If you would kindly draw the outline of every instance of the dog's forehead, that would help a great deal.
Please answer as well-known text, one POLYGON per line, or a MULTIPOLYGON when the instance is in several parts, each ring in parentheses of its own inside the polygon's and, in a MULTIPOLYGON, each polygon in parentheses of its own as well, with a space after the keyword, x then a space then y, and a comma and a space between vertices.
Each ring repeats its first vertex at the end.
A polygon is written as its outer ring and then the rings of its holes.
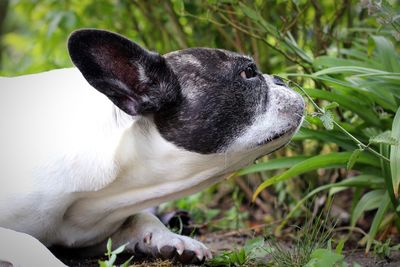
POLYGON ((164 56, 175 73, 180 83, 182 92, 187 98, 194 100, 203 93, 206 93, 216 87, 221 88, 228 85, 236 73, 242 68, 255 61, 250 57, 233 52, 221 49, 205 48, 190 48, 169 53, 164 56))
POLYGON ((220 69, 231 69, 238 65, 243 64, 247 62, 253 62, 253 59, 251 57, 240 54, 233 52, 221 49, 205 48, 190 48, 188 49, 180 50, 169 53, 164 56, 174 69, 179 68, 180 70, 185 72, 185 70, 192 72, 193 68, 204 70, 208 69, 212 70, 216 68, 220 69))

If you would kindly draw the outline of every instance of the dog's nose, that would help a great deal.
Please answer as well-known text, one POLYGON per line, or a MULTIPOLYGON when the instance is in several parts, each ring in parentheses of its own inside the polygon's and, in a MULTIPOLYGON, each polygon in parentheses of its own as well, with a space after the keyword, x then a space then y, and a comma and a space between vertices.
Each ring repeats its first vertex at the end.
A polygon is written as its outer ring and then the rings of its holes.
POLYGON ((281 78, 277 76, 273 76, 273 82, 277 85, 282 86, 286 86, 286 84, 281 78))

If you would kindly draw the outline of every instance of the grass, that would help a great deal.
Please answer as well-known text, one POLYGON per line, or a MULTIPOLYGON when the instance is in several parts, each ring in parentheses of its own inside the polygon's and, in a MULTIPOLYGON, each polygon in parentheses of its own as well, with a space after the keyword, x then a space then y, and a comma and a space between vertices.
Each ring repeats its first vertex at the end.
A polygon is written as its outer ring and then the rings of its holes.
MULTIPOLYGON (((337 244, 335 250, 332 247, 335 224, 330 217, 330 203, 326 212, 322 211, 317 215, 309 219, 307 219, 303 227, 293 227, 296 229, 293 234, 297 237, 292 244, 286 243, 273 237, 266 238, 259 237, 248 240, 243 247, 223 252, 216 256, 210 261, 206 263, 211 266, 256 266, 291 267, 313 267, 322 266, 326 267, 341 266, 349 266, 344 260, 343 250, 346 239, 341 239, 337 244)), ((352 266, 360 266, 355 263, 352 266)))
MULTIPOLYGON (((388 38, 381 36, 371 36, 369 42, 361 41, 351 49, 340 51, 334 56, 324 56, 315 59, 313 63, 317 71, 311 74, 289 74, 288 76, 302 77, 305 86, 293 83, 304 94, 311 104, 308 109, 307 122, 293 139, 302 142, 313 140, 329 147, 329 152, 308 157, 301 161, 294 161, 288 170, 268 178, 256 189, 253 199, 266 188, 300 175, 307 176, 310 172, 325 169, 341 169, 345 174, 341 181, 320 185, 296 203, 278 229, 281 229, 303 204, 305 200, 329 188, 330 195, 348 189, 354 190, 351 226, 354 227, 365 212, 369 210, 376 210, 366 241, 366 253, 370 250, 373 241, 378 234, 394 224, 400 232, 400 211, 399 207, 400 179, 399 153, 400 145, 400 95, 397 90, 400 86, 400 56, 392 42, 388 38), (322 88, 316 89, 307 85, 307 81, 311 84, 317 84, 322 88), (371 45, 368 50, 362 45, 371 45)), ((270 170, 279 165, 279 161, 288 162, 290 158, 262 162, 239 171, 236 175, 270 170)))

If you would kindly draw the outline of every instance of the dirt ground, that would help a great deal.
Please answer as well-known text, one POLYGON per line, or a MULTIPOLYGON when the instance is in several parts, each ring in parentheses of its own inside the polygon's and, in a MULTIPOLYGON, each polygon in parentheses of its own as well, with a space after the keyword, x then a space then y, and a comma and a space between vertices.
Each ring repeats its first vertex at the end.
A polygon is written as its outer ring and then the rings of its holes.
MULTIPOLYGON (((199 239, 210 248, 214 255, 216 255, 223 251, 230 250, 243 246, 247 239, 253 238, 249 234, 245 234, 236 232, 229 232, 227 233, 213 233, 201 236, 199 239)), ((396 267, 400 266, 400 252, 393 252, 390 259, 384 259, 372 256, 365 256, 363 249, 347 250, 345 253, 347 263, 351 263, 356 262, 364 267, 396 267)), ((98 267, 98 258, 85 259, 76 257, 69 251, 58 250, 54 253, 66 264, 72 267, 98 267)), ((148 259, 146 260, 134 261, 131 266, 140 267, 162 267, 183 266, 169 261, 154 260, 148 259)), ((130 255, 119 255, 119 264, 130 257, 130 255)), ((266 257, 265 261, 268 262, 270 258, 266 257)), ((202 266, 207 266, 207 264, 203 264, 202 266)))

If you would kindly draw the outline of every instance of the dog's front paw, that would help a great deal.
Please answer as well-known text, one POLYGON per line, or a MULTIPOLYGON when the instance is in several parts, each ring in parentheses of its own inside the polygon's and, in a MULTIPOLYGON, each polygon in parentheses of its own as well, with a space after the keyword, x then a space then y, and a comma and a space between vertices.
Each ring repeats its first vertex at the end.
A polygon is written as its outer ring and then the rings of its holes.
POLYGON ((208 248, 200 242, 189 237, 179 235, 168 231, 157 229, 157 230, 145 233, 144 237, 136 245, 135 250, 140 253, 144 253, 156 257, 160 257, 164 259, 170 259, 178 261, 185 264, 198 264, 202 263, 207 259, 212 259, 212 254, 208 248))

